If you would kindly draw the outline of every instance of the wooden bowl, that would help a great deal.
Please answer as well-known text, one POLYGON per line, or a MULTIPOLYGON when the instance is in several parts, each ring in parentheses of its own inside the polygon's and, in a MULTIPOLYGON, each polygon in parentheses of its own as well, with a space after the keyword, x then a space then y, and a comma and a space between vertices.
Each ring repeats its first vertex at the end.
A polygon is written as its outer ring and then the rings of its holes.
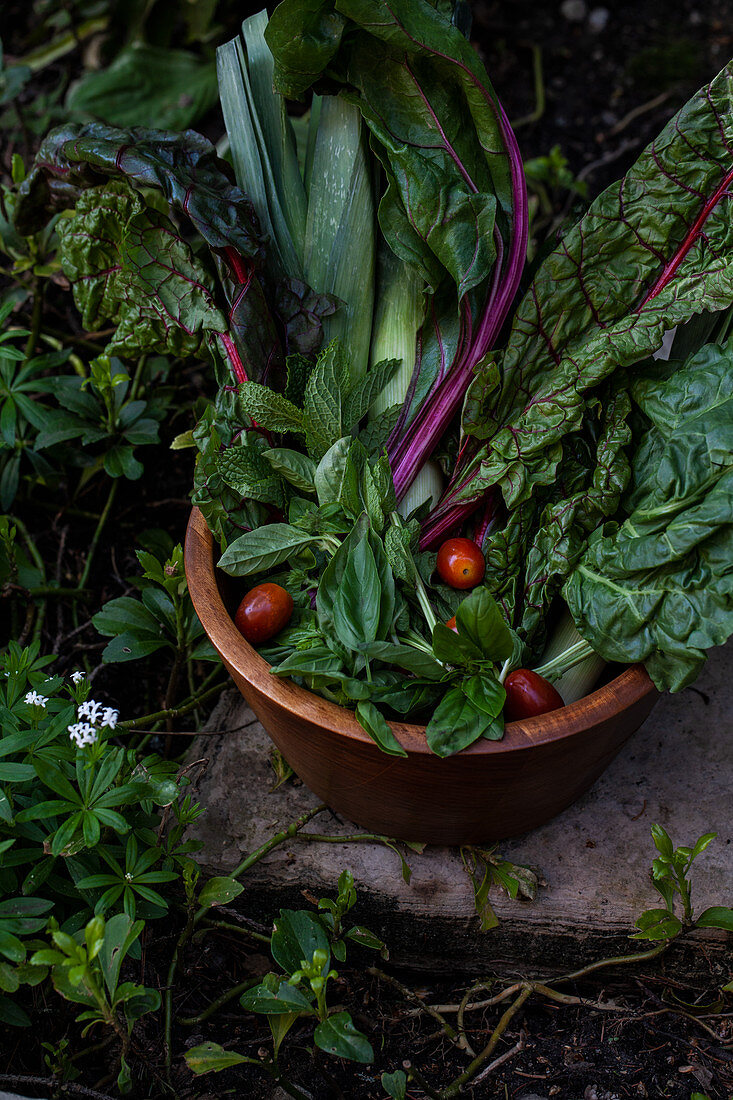
POLYGON ((503 741, 481 740, 454 756, 442 760, 428 750, 424 727, 397 722, 390 725, 408 754, 406 758, 389 756, 380 751, 358 724, 353 713, 269 672, 269 666, 237 631, 227 604, 227 585, 232 579, 215 569, 213 538, 199 509, 192 510, 185 543, 185 567, 192 601, 204 628, 236 684, 281 753, 304 783, 332 808, 368 830, 403 839, 442 844, 474 844, 518 835, 542 824, 567 807, 592 785, 649 713, 659 695, 642 665, 632 666, 582 700, 541 717, 508 723, 503 741))

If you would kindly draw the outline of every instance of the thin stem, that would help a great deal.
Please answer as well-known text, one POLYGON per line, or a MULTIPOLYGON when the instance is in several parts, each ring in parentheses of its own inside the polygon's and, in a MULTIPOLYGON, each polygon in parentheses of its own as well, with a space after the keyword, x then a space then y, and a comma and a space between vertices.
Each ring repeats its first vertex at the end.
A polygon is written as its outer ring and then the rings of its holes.
POLYGON ((480 1053, 469 1065, 442 1093, 442 1100, 449 1100, 459 1094, 463 1085, 470 1080, 490 1057, 513 1018, 520 1010, 533 991, 532 987, 529 983, 506 1010, 497 1024, 486 1046, 480 1053))
POLYGON ((252 853, 231 873, 231 877, 236 879, 276 847, 290 839, 294 838, 309 821, 328 808, 325 804, 321 804, 307 811, 283 830, 276 834, 252 853))
POLYGON ((596 656, 595 652, 586 640, 580 640, 544 664, 535 669, 536 673, 547 679, 556 679, 570 669, 581 663, 589 657, 596 656))
POLYGON ((26 359, 31 359, 35 352, 40 334, 41 327, 43 316, 43 283, 40 279, 36 278, 33 284, 33 303, 29 334, 24 351, 26 359))
POLYGON ((90 544, 89 552, 87 556, 82 574, 79 580, 78 587, 83 590, 86 587, 92 564, 102 532, 108 519, 117 492, 119 481, 114 479, 110 488, 107 500, 98 522, 90 544))
MULTIPOLYGON (((192 699, 188 699, 174 708, 166 709, 134 719, 118 723, 116 728, 130 730, 140 727, 144 727, 169 718, 182 717, 216 693, 221 691, 227 686, 226 681, 213 686, 206 691, 202 692, 192 699)), ((216 672, 220 671, 217 665, 216 672)))
POLYGON ((647 951, 624 955, 605 958, 580 969, 563 975, 553 980, 553 984, 579 979, 600 969, 604 969, 610 966, 619 965, 628 965, 633 963, 647 961, 661 954, 668 949, 672 941, 668 940, 647 951))
POLYGON ((134 400, 137 396, 141 381, 144 367, 147 359, 147 355, 141 355, 138 359, 135 374, 132 380, 129 393, 129 399, 130 401, 134 400))
POLYGON ((403 1062, 403 1067, 407 1074, 409 1079, 414 1081, 431 1100, 442 1100, 442 1094, 433 1089, 423 1076, 416 1066, 408 1059, 403 1062))
POLYGON ((392 976, 376 967, 371 966, 367 968, 367 973, 392 986, 405 998, 416 1004, 426 1014, 430 1016, 439 1023, 444 1034, 455 1044, 460 1046, 459 1036, 455 1030, 436 1009, 429 1005, 424 1003, 419 996, 392 976))
POLYGON ((226 991, 213 1001, 198 1015, 190 1017, 177 1017, 177 1023, 186 1026, 195 1026, 205 1021, 228 1002, 260 983, 260 978, 254 978, 238 984, 226 991))
POLYGON ((272 937, 241 925, 237 925, 230 922, 220 921, 209 921, 207 920, 203 922, 203 926, 196 934, 196 939, 209 930, 219 930, 236 933, 269 945, 272 937))

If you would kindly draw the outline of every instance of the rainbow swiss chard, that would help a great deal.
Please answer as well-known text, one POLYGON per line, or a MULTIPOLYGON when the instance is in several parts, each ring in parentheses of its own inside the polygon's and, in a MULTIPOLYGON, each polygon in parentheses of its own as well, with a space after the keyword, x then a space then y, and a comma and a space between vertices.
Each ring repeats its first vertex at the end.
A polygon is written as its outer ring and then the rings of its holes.
POLYGON ((729 188, 733 182, 733 67, 729 65, 680 110, 620 182, 607 189, 546 260, 517 309, 505 350, 490 354, 481 364, 467 396, 462 425, 467 438, 452 482, 424 529, 423 539, 428 546, 445 529, 477 507, 487 492, 499 490, 509 509, 522 505, 539 487, 554 484, 561 463, 564 438, 582 424, 588 394, 617 369, 632 366, 660 348, 665 331, 701 312, 727 309, 733 301, 733 245, 729 188))

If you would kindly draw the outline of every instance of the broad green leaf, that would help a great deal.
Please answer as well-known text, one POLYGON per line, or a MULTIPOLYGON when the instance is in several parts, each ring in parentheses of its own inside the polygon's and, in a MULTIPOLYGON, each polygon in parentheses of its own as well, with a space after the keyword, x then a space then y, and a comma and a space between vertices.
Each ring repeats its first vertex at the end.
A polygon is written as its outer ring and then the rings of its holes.
POLYGON ((733 909, 722 906, 714 906, 708 908, 696 919, 695 923, 697 927, 706 927, 722 929, 733 933, 733 909))
POLYGON ((142 638, 129 632, 123 632, 111 640, 102 652, 102 658, 105 663, 116 663, 141 659, 155 652, 168 644, 165 639, 158 639, 142 638))
POLYGON ((303 409, 303 423, 305 428, 308 451, 311 456, 319 461, 333 445, 345 435, 342 406, 351 384, 348 366, 338 345, 334 341, 321 352, 306 384, 303 409))
POLYGON ((482 736, 485 730, 491 725, 492 719, 480 710, 469 700, 460 687, 452 687, 445 695, 437 707, 426 728, 426 736, 429 747, 437 756, 446 757, 462 750, 482 736))
POLYGON ((383 1089, 392 1100, 405 1100, 406 1096, 407 1079, 405 1074, 402 1070, 398 1070, 393 1073, 382 1073, 380 1080, 383 1089))
POLYGON ((214 283, 169 220, 150 207, 124 182, 113 181, 81 193, 72 218, 59 220, 60 258, 65 273, 73 284, 75 300, 85 328, 92 331, 111 321, 117 328, 104 353, 131 357, 147 350, 178 355, 196 355, 206 334, 226 331, 226 321, 214 299, 214 283))
POLYGON ((102 927, 102 940, 99 959, 108 992, 112 995, 118 983, 122 965, 133 944, 140 935, 144 927, 144 921, 133 921, 127 913, 118 913, 109 919, 102 927))
POLYGON ((358 488, 358 480, 361 467, 356 465, 351 455, 355 442, 350 436, 344 436, 332 444, 315 467, 314 484, 320 506, 331 503, 342 504, 348 512, 359 514, 363 510, 358 488))
POLYGON ((352 650, 362 650, 377 638, 380 620, 381 586, 374 555, 366 535, 356 545, 347 558, 339 589, 332 610, 337 639, 352 650))
POLYGON ((282 481, 266 458, 252 448, 241 446, 230 446, 220 453, 217 460, 217 471, 224 482, 242 496, 282 509, 287 505, 282 481))
POLYGON ((733 587, 730 576, 730 542, 733 529, 733 345, 706 345, 666 379, 652 369, 634 386, 633 395, 653 423, 641 440, 633 460, 630 490, 624 502, 629 518, 610 522, 590 535, 588 547, 562 591, 579 631, 603 658, 628 663, 643 660, 657 688, 678 691, 696 678, 710 648, 724 643, 733 631, 733 587))
POLYGON ((242 576, 269 570, 287 560, 300 550, 319 540, 316 536, 311 536, 296 527, 278 523, 266 525, 242 535, 231 543, 224 552, 218 563, 219 567, 233 576, 242 576))
POLYGON ((314 1032, 314 1042, 319 1048, 332 1055, 367 1064, 373 1060, 374 1054, 371 1045, 363 1034, 357 1030, 348 1012, 344 1011, 330 1016, 324 1021, 318 1024, 314 1032))
POLYGON ((491 672, 487 671, 465 678, 461 684, 463 692, 476 709, 489 718, 494 719, 501 714, 506 697, 506 691, 491 672))
MULTIPOLYGON (((274 960, 290 975, 300 968, 303 960, 310 961, 315 950, 323 950, 330 956, 328 938, 324 929, 317 917, 307 911, 281 910, 274 923, 271 941, 271 949, 274 960)), ((324 972, 328 970, 328 964, 323 968, 324 972)))
POLYGON ((445 668, 428 653, 410 646, 396 644, 384 641, 375 641, 370 644, 364 653, 371 658, 375 658, 388 664, 393 664, 410 672, 417 676, 436 681, 443 679, 446 674, 445 668))
POLYGON ((188 1049, 184 1054, 184 1058, 189 1069, 196 1075, 200 1075, 210 1072, 217 1072, 238 1065, 249 1063, 257 1063, 256 1059, 241 1055, 234 1051, 226 1051, 221 1045, 211 1042, 206 1042, 188 1049))
POLYGON ((453 665, 472 665, 483 660, 482 650, 469 638, 458 634, 444 624, 439 622, 433 627, 432 640, 433 651, 437 660, 453 665))
POLYGON ((730 147, 733 136, 733 115, 730 110, 732 69, 729 65, 679 111, 620 182, 608 188, 542 265, 516 313, 505 351, 495 355, 502 385, 474 403, 468 394, 464 430, 485 442, 470 463, 475 478, 464 468, 456 500, 474 500, 488 487, 498 485, 510 506, 524 500, 539 486, 554 482, 563 438, 581 426, 587 393, 611 373, 639 362, 661 346, 664 333, 700 311, 702 302, 710 312, 726 309, 733 300, 728 188, 731 178, 730 147))
POLYGON ((388 359, 380 362, 370 367, 365 376, 353 386, 347 395, 344 403, 343 416, 345 427, 350 430, 356 427, 367 414, 377 398, 396 371, 399 361, 395 359, 388 359))
POLYGON ((263 984, 245 992, 240 999, 240 1003, 245 1010, 256 1013, 268 1015, 310 1014, 314 1011, 312 1005, 298 988, 285 982, 281 982, 276 993, 272 992, 263 984))
POLYGON ((202 888, 198 897, 198 903, 201 908, 206 908, 226 904, 236 898, 243 892, 244 888, 237 880, 230 877, 219 877, 210 878, 202 888))
POLYGON ((667 910, 659 909, 651 909, 642 914, 635 922, 640 931, 631 935, 630 939, 645 940, 662 940, 671 939, 678 935, 682 929, 682 925, 679 919, 667 910))
POLYGON ((300 410, 282 395, 257 382, 245 381, 238 388, 238 399, 241 409, 262 427, 270 431, 302 433, 304 429, 304 417, 300 410))
POLYGON ((122 48, 109 66, 88 73, 68 92, 67 105, 73 118, 91 117, 116 126, 141 126, 172 130, 185 130, 208 110, 216 100, 216 74, 212 63, 201 59, 191 52, 138 43, 122 48))
POLYGON ((356 708, 356 719, 362 727, 382 750, 389 755, 407 757, 407 753, 395 736, 390 726, 377 707, 368 700, 358 700, 356 708))
POLYGON ((312 493, 316 488, 315 481, 317 472, 315 463, 305 454, 286 448, 272 448, 262 452, 262 456, 269 463, 273 470, 301 492, 312 493))
POLYGON ((459 604, 455 617, 459 635, 463 635, 480 650, 484 658, 493 661, 503 661, 511 656, 514 644, 511 632, 498 605, 486 587, 478 586, 459 604))

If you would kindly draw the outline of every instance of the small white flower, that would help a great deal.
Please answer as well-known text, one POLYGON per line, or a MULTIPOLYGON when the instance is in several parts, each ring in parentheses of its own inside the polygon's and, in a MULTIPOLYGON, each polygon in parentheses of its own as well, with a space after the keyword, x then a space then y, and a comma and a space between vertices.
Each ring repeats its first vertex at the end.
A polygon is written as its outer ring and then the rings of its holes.
POLYGON ((81 671, 77 670, 71 673, 71 679, 75 685, 85 679, 85 674, 81 671))
POLYGON ((132 873, 128 872, 126 872, 124 877, 126 881, 131 882, 133 881, 133 877, 132 873))
POLYGON ((103 713, 101 721, 101 726, 113 729, 115 728, 119 717, 119 711, 110 707, 105 707, 103 713))
POLYGON ((91 699, 80 704, 77 710, 77 716, 80 720, 85 718, 95 725, 103 708, 103 704, 91 699))
POLYGON ((79 748, 83 747, 88 744, 93 744, 98 739, 98 733, 95 727, 86 722, 79 722, 67 727, 70 738, 76 743, 79 748))
POLYGON ((48 701, 48 697, 44 697, 35 691, 31 691, 26 694, 24 698, 25 703, 31 705, 43 707, 45 708, 48 701))

